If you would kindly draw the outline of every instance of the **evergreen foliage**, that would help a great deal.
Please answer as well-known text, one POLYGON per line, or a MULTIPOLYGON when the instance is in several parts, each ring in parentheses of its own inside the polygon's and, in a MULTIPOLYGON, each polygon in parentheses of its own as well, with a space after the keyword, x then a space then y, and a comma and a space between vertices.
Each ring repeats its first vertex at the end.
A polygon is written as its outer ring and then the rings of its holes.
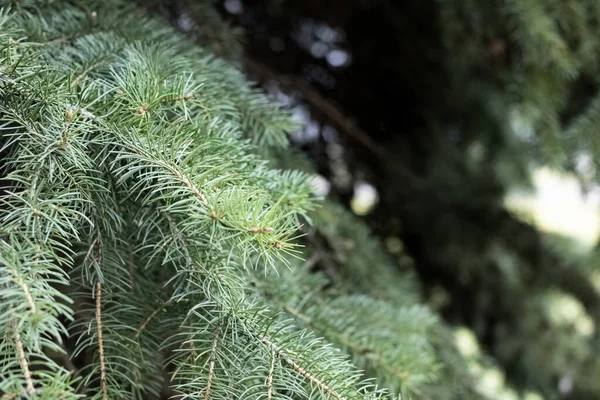
MULTIPOLYGON (((471 210, 449 217, 449 224, 466 234, 452 242, 445 240, 445 249, 436 257, 450 259, 457 268, 454 272, 469 273, 481 304, 490 301, 491 307, 481 306, 468 317, 476 320, 491 308, 500 322, 497 327, 481 326, 481 337, 493 337, 489 351, 512 371, 511 381, 521 388, 535 388, 549 398, 597 398, 599 392, 598 377, 598 289, 592 271, 598 271, 594 253, 588 260, 573 256, 553 237, 540 233, 531 225, 509 218, 509 214, 491 200, 484 207, 464 200, 469 196, 483 202, 476 189, 493 180, 502 191, 528 181, 527 174, 516 174, 514 166, 523 168, 547 166, 576 175, 585 190, 598 184, 598 150, 599 92, 598 88, 600 15, 597 2, 584 0, 560 1, 495 1, 489 2, 440 0, 439 4, 439 21, 448 56, 446 66, 461 96, 460 107, 473 115, 476 108, 482 113, 466 120, 484 120, 485 124, 460 125, 465 137, 465 147, 479 145, 486 157, 480 158, 477 168, 461 177, 461 186, 467 188, 455 204, 472 204, 474 209, 487 214, 486 221, 478 225, 464 222, 471 210), (569 296, 584 309, 582 313, 596 327, 590 332, 555 318, 556 304, 550 299, 569 296), (481 226, 486 226, 490 234, 480 241, 481 226), (563 390, 558 386, 561 381, 570 381, 573 386, 563 390), (492 293, 503 300, 490 299, 485 293, 492 293), (462 184, 471 176, 473 185, 462 184)), ((438 182, 451 175, 441 172, 438 182)), ((429 248, 441 249, 439 240, 429 248)))
POLYGON ((317 201, 312 194, 309 172, 281 170, 286 158, 286 133, 297 124, 248 82, 237 68, 168 28, 165 21, 124 0, 24 1, 11 5, 6 1, 0 19, 0 96, 2 196, 0 211, 0 392, 5 399, 102 399, 175 397, 183 399, 391 399, 402 393, 407 398, 474 398, 478 397, 441 321, 421 303, 410 272, 401 272, 366 228, 339 207, 317 201))
POLYGON ((556 167, 577 173, 589 181, 589 167, 582 168, 578 163, 578 157, 590 157, 597 163, 598 144, 595 130, 599 109, 597 78, 598 70, 600 16, 597 2, 584 0, 564 1, 495 1, 485 4, 474 1, 441 0, 440 5, 440 23, 450 57, 450 67, 456 83, 464 85, 470 97, 480 97, 473 90, 485 91, 488 102, 494 102, 496 116, 508 130, 529 144, 529 148, 539 153, 538 160, 556 167))

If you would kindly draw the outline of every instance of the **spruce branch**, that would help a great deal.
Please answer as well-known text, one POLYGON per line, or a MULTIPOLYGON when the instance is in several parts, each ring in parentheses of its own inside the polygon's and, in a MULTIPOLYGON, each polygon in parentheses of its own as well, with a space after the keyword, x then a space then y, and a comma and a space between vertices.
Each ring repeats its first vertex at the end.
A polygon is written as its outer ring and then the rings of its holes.
POLYGON ((303 368, 291 358, 289 357, 283 349, 272 342, 265 336, 258 336, 259 341, 266 345, 279 356, 296 372, 318 388, 326 393, 339 400, 345 400, 347 399, 338 393, 325 383, 320 380, 309 372, 303 368))
MULTIPOLYGON (((286 145, 286 132, 296 126, 291 117, 245 80, 243 73, 166 28, 163 22, 123 0, 23 4, 9 22, 16 30, 0 30, 2 144, 8 188, 1 210, 2 255, 0 285, 9 289, 1 300, 13 305, 25 323, 19 333, 28 360, 45 360, 47 350, 57 350, 60 336, 77 337, 73 358, 97 353, 90 364, 75 372, 80 378, 80 393, 97 399, 143 397, 164 393, 159 371, 171 363, 175 371, 169 385, 183 398, 232 398, 276 400, 285 398, 386 399, 390 396, 364 379, 360 370, 350 363, 347 355, 303 329, 298 321, 282 322, 266 296, 249 296, 248 266, 277 268, 282 274, 290 257, 298 254, 296 233, 302 217, 314 208, 308 174, 279 170, 259 157, 260 146, 286 145), (63 303, 78 299, 74 322, 65 330, 57 316, 71 317, 71 311, 63 303), (59 39, 60 46, 46 45, 59 39), (169 312, 160 313, 169 304, 169 312)), ((72 397, 68 373, 52 361, 42 362, 32 372, 36 386, 49 399, 62 396, 51 392, 55 386, 72 397), (47 371, 57 371, 50 385, 47 371)), ((11 348, 6 357, 10 370, 23 370, 18 349, 11 348)), ((337 257, 349 256, 341 240, 332 244, 337 257)), ((13 386, 28 387, 24 372, 12 380, 13 386)), ((355 264, 364 263, 363 272, 372 266, 356 255, 355 264)), ((364 242, 368 251, 377 254, 381 249, 364 242)), ((375 287, 364 272, 365 286, 375 287)), ((298 303, 283 302, 303 311, 298 303)))

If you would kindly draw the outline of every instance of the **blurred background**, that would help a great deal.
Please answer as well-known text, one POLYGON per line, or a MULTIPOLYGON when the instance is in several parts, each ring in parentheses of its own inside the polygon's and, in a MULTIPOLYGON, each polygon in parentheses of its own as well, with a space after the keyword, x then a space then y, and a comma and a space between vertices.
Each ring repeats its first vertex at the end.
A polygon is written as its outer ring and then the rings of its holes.
POLYGON ((493 399, 600 399, 600 365, 597 324, 600 320, 599 215, 598 165, 600 109, 600 2, 584 0, 328 0, 219 0, 220 16, 230 23, 226 28, 209 16, 194 14, 194 0, 171 1, 172 22, 183 32, 199 31, 213 51, 225 58, 245 60, 241 68, 296 117, 303 127, 290 135, 295 148, 308 154, 319 172, 314 190, 345 205, 369 224, 400 264, 415 269, 427 303, 455 328, 455 340, 477 379, 478 389, 493 399), (238 32, 239 45, 219 41, 219 31, 238 32))

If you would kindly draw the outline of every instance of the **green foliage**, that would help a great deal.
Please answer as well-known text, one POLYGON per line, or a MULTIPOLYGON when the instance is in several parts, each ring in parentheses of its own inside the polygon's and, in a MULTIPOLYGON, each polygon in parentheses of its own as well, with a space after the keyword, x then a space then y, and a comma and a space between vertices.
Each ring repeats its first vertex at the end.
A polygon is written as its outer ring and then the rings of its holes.
MULTIPOLYGON (((279 147, 287 145, 286 132, 297 124, 249 83, 237 69, 173 32, 166 24, 127 1, 21 1, 0 17, 0 96, 2 196, 0 211, 0 391, 4 398, 67 399, 111 399, 174 395, 189 399, 229 398, 252 399, 391 399, 395 393, 417 394, 440 382, 444 369, 436 355, 436 338, 427 334, 442 328, 437 318, 421 304, 408 274, 401 273, 364 226, 333 205, 315 211, 309 173, 276 169, 277 163, 264 161, 259 152, 287 165, 279 147), (305 226, 307 250, 301 250, 298 228, 313 218, 316 223, 305 226), (322 268, 334 275, 313 272, 310 266, 322 268), (326 243, 329 249, 319 249, 316 243, 326 243), (297 257, 313 260, 302 264, 297 257), (377 389, 373 376, 384 389, 377 389)), ((455 391, 453 385, 440 385, 440 393, 455 391)))
MULTIPOLYGON (((458 111, 468 119, 483 119, 488 123, 474 126, 466 123, 460 126, 465 142, 482 146, 486 155, 479 167, 486 182, 500 180, 502 191, 516 186, 516 174, 502 176, 491 168, 510 164, 528 167, 544 165, 575 173, 585 188, 596 186, 598 181, 598 135, 599 107, 598 92, 600 15, 597 2, 584 0, 552 1, 517 1, 505 0, 488 2, 439 0, 440 20, 447 52, 447 67, 462 98, 458 111), (512 155, 512 160, 499 160, 491 156, 503 152, 512 155), (499 143, 491 142, 490 137, 503 138, 499 143), (483 111, 475 116, 475 109, 483 111)), ((598 293, 592 282, 591 261, 573 251, 576 247, 562 238, 556 238, 514 218, 491 200, 485 207, 477 191, 484 181, 461 177, 459 188, 448 192, 458 193, 466 188, 453 205, 440 211, 446 221, 440 231, 461 232, 453 237, 442 234, 425 249, 438 263, 457 267, 451 273, 459 276, 457 287, 472 290, 475 305, 465 314, 479 337, 487 341, 487 349, 509 372, 509 378, 517 387, 538 391, 548 398, 598 398, 597 380, 588 377, 598 375, 597 334, 590 326, 598 325, 598 293), (557 298, 576 304, 583 310, 576 324, 553 317, 563 305, 557 298)), ((428 210, 441 208, 440 203, 421 207, 423 216, 428 210)), ((443 179, 430 185, 438 191, 443 187, 443 179)), ((451 197, 445 192, 441 197, 446 200, 451 197)))
POLYGON ((539 161, 585 175, 577 165, 581 155, 596 159, 598 145, 594 122, 598 120, 598 87, 600 15, 597 2, 585 0, 553 1, 498 1, 486 2, 441 0, 440 15, 453 75, 468 92, 486 82, 488 100, 500 98, 505 110, 497 116, 499 121, 510 121, 506 126, 508 136, 518 136, 533 149, 539 152, 539 161))

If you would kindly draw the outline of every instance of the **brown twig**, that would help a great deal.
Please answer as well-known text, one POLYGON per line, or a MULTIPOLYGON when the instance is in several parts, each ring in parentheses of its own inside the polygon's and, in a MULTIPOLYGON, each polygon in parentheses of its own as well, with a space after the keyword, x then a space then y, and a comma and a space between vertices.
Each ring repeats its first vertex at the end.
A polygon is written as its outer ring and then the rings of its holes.
POLYGON ((16 271, 13 271, 16 277, 17 282, 23 291, 27 301, 32 313, 36 313, 36 306, 28 287, 21 277, 19 275, 18 276, 16 271))
POLYGON ((19 363, 23 372, 25 378, 26 384, 26 391, 27 395, 31 395, 34 391, 34 387, 29 366, 19 332, 14 321, 12 325, 14 331, 14 335, 13 337, 18 354, 19 363))
POLYGON ((103 340, 102 333, 101 310, 101 283, 97 281, 96 290, 96 320, 97 324, 98 344, 100 361, 101 387, 103 396, 103 400, 108 400, 106 378, 106 372, 104 356, 103 340))
MULTIPOLYGON (((184 172, 173 166, 165 163, 164 168, 167 170, 185 185, 189 189, 193 192, 193 193, 205 206, 211 210, 214 208, 209 202, 207 198, 200 190, 197 186, 184 172)), ((138 152, 138 153, 150 159, 154 158, 154 154, 144 151, 138 152)))
POLYGON ((308 103, 325 114, 330 121, 341 131, 360 143, 366 148, 379 157, 383 157, 387 156, 387 150, 376 142, 352 120, 349 116, 345 115, 338 105, 322 96, 317 90, 313 88, 303 79, 276 73, 263 64, 251 59, 247 58, 246 63, 249 70, 257 75, 263 80, 273 79, 285 86, 293 87, 302 93, 304 101, 308 103))
POLYGON ((136 332, 135 337, 137 338, 146 327, 150 320, 156 316, 163 308, 170 304, 170 300, 168 302, 160 306, 154 310, 153 311, 143 322, 138 329, 138 332, 136 332))
POLYGON ((220 336, 221 330, 219 326, 215 332, 215 336, 213 340, 211 351, 209 366, 209 372, 206 391, 204 396, 204 400, 210 400, 210 391, 214 374, 214 370, 216 358, 216 349, 220 336))
POLYGON ((246 66, 249 71, 257 75, 263 82, 270 79, 274 80, 284 87, 298 91, 303 95, 302 100, 308 105, 324 114, 331 123, 337 128, 340 133, 345 134, 382 160, 393 166, 394 171, 404 176, 413 185, 421 187, 424 183, 420 177, 416 175, 408 168, 391 155, 387 149, 372 139, 370 135, 359 127, 350 116, 344 113, 340 106, 329 100, 302 78, 278 73, 274 71, 267 66, 257 61, 246 57, 246 66))
POLYGON ((187 101, 193 98, 193 94, 191 93, 189 93, 181 97, 173 98, 166 98, 161 101, 164 103, 170 102, 187 101))
POLYGON ((212 209, 210 204, 205 196, 191 180, 191 179, 182 173, 178 169, 168 167, 175 176, 183 182, 186 187, 190 189, 201 202, 206 206, 212 209))
POLYGON ((267 400, 272 400, 273 379, 275 362, 276 354, 273 350, 272 352, 271 363, 269 371, 269 373, 267 381, 267 400))
POLYGON ((89 249, 87 252, 85 257, 84 258, 83 263, 87 262, 87 261, 91 255, 94 248, 98 240, 98 238, 96 237, 91 244, 89 249))
POLYGON ((52 46, 58 44, 68 43, 69 42, 69 38, 65 37, 61 37, 54 39, 43 44, 47 46, 52 46))
POLYGON ((77 86, 80 81, 90 72, 95 69, 105 64, 105 61, 101 61, 92 65, 87 68, 79 75, 74 79, 71 85, 71 87, 77 86))

